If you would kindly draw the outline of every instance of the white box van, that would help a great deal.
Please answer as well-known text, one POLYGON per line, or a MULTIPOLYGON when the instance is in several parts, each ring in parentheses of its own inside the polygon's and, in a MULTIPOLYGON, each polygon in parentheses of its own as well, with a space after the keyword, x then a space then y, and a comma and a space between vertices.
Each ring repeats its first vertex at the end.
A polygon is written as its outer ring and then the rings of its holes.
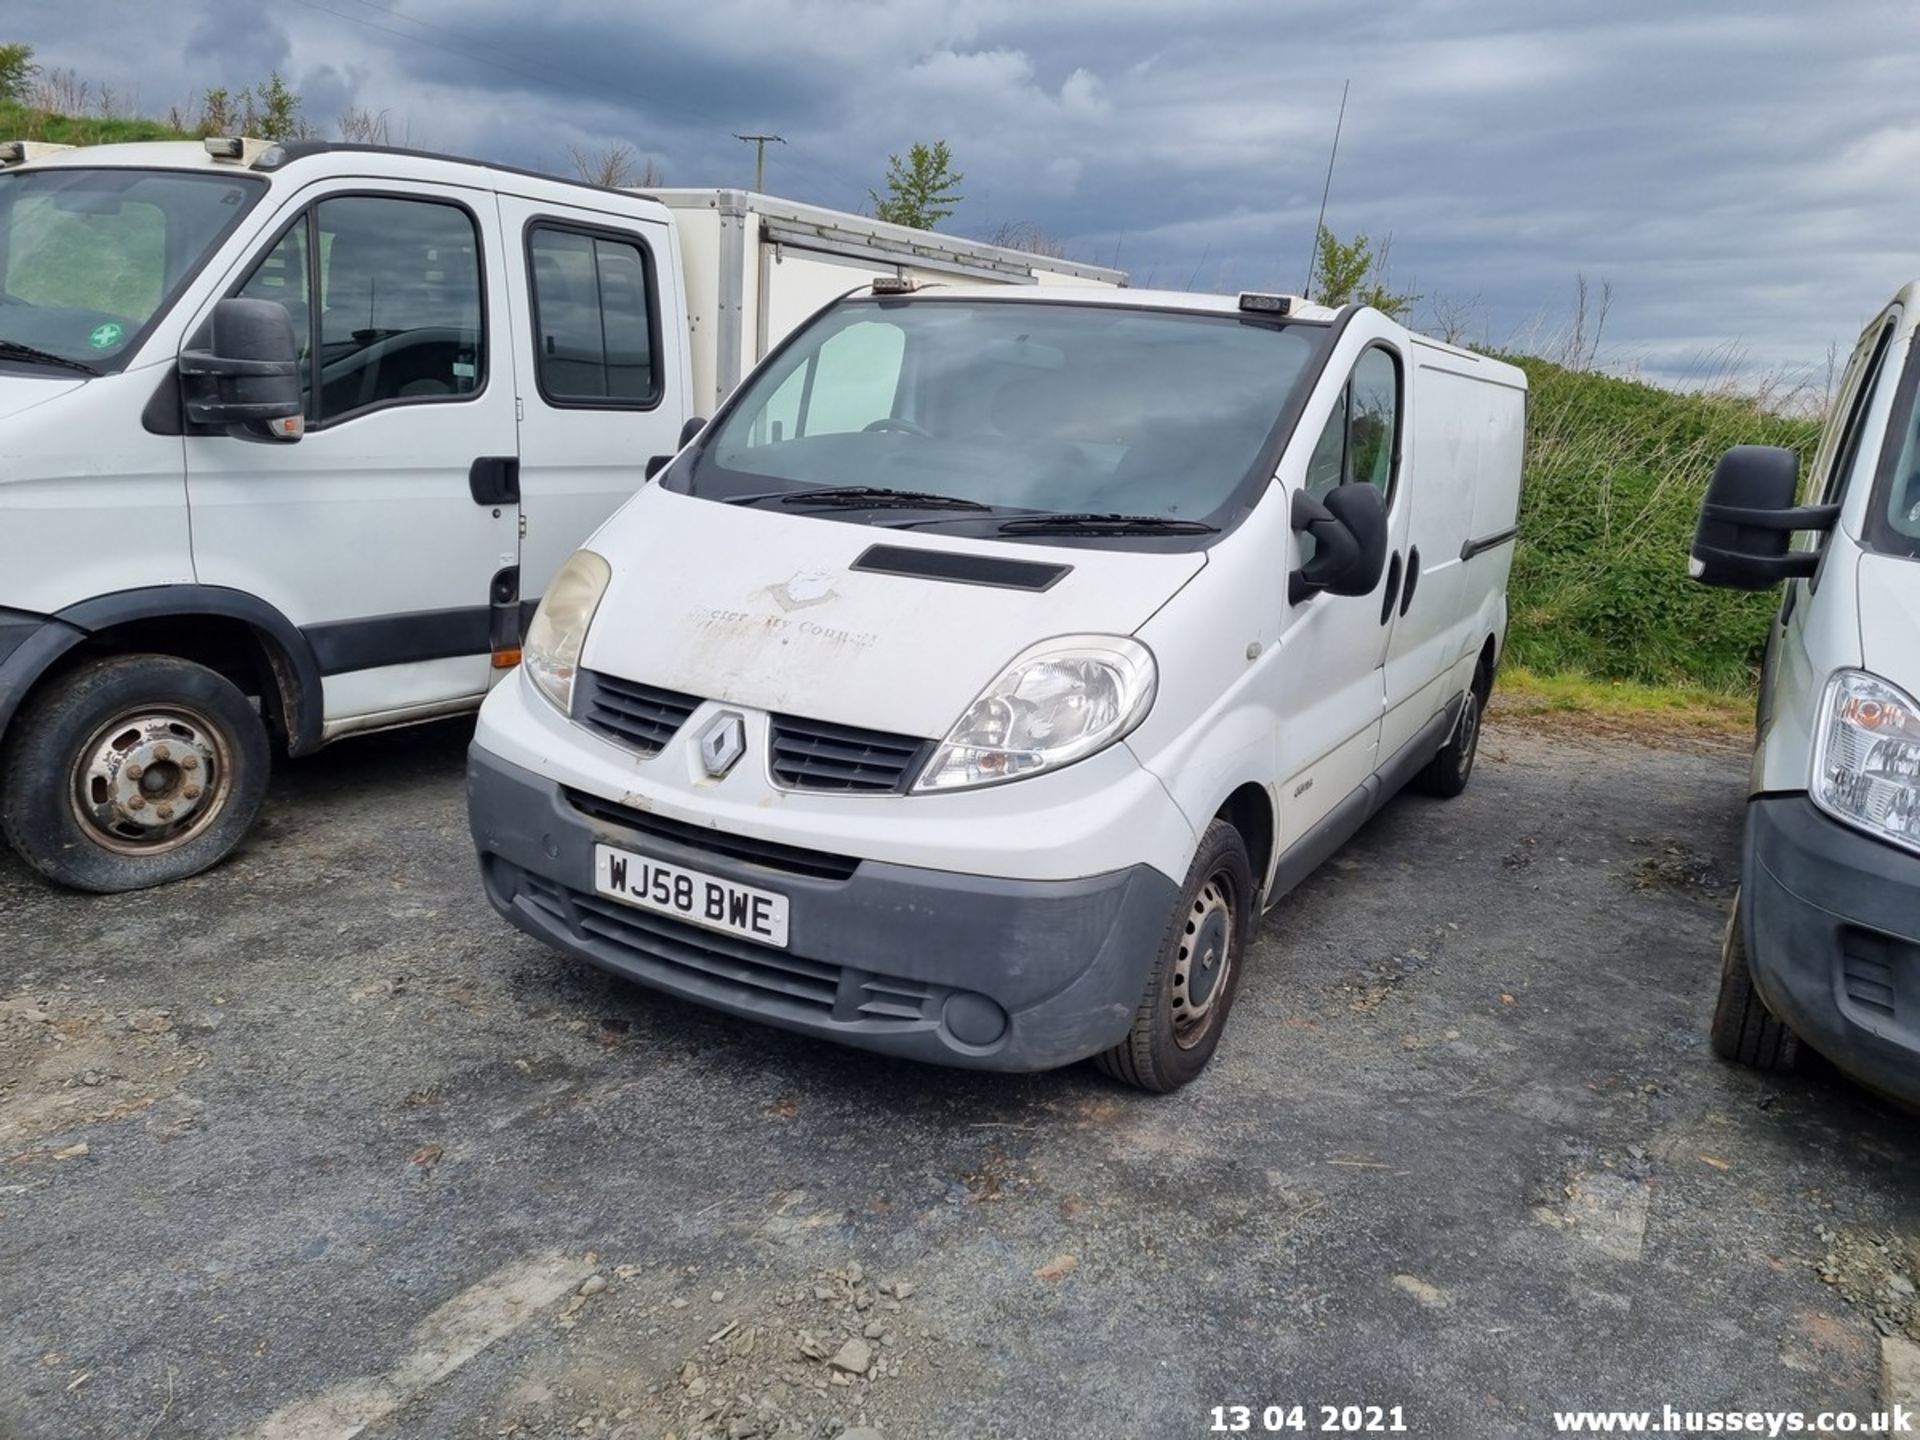
POLYGON ((1739 888, 1724 936, 1720 990, 1710 1035, 1721 1056, 1771 1070, 1791 1067, 1802 1040, 1854 1077, 1910 1103, 1920 1103, 1920 351, 1920 284, 1911 284, 1865 329, 1843 377, 1840 393, 1812 460, 1803 502, 1796 505, 1797 457, 1772 447, 1738 447, 1724 456, 1709 487, 1691 557, 1692 574, 1707 583, 1749 589, 1786 585, 1764 661, 1739 888))
MULTIPOLYGON (((1031 286, 1041 276, 1027 256, 733 192, 704 192, 716 224, 683 241, 674 216, 694 213, 699 192, 675 192, 675 210, 648 197, 443 157, 365 147, 220 141, 69 148, 0 146, 0 829, 39 872, 79 888, 117 891, 197 872, 227 853, 247 830, 264 794, 271 742, 298 756, 343 735, 471 710, 511 662, 532 606, 567 555, 639 485, 650 456, 665 461, 738 363, 741 317, 752 314, 754 344, 773 342, 824 298, 806 270, 857 263, 842 289, 887 269, 1031 286), (794 219, 763 227, 766 210, 812 217, 814 252, 794 219), (689 336, 686 275, 701 324, 689 336)), ((1125 278, 1082 266, 1089 285, 1125 278)))
POLYGON ((1254 922, 1410 779, 1444 796, 1464 788, 1500 652, 1521 473, 1525 387, 1517 368, 1413 335, 1373 309, 1315 307, 1285 297, 961 287, 906 292, 885 283, 825 310, 769 356, 690 446, 571 559, 541 601, 519 676, 488 697, 470 756, 471 821, 490 901, 518 927, 605 968, 708 1006, 899 1055, 968 1066, 1034 1070, 1097 1055, 1115 1076, 1160 1091, 1191 1080, 1218 1044, 1254 922))

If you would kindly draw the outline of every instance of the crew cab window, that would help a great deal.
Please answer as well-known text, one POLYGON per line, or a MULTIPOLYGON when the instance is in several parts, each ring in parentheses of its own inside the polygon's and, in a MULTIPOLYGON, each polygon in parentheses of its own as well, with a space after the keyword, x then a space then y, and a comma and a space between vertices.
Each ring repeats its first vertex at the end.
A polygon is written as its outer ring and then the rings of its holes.
POLYGON ((238 292, 245 297, 273 299, 288 309, 298 344, 309 421, 326 424, 381 405, 457 400, 477 392, 484 381, 484 323, 479 241, 471 215, 453 204, 395 197, 345 196, 323 200, 296 223, 258 264, 238 292))
POLYGON ((638 240, 546 225, 533 226, 528 237, 540 389, 551 403, 643 407, 659 398, 653 359, 653 284, 649 253, 638 240))

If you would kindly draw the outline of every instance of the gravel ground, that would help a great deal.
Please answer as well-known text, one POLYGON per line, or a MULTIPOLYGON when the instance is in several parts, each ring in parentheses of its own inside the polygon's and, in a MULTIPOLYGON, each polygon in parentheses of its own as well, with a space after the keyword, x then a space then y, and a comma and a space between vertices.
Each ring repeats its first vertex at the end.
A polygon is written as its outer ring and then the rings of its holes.
POLYGON ((1542 1436, 1567 1406, 1868 1410, 1884 1332, 1913 1322, 1920 1146, 1914 1123, 1822 1069, 1776 1081, 1717 1064, 1704 1043, 1722 911, 1735 871, 1744 758, 1490 731, 1472 791, 1455 803, 1403 797, 1264 925, 1222 1052, 1202 1083, 1164 1100, 1122 1091, 1085 1067, 1038 1077, 968 1075, 890 1062, 717 1017, 607 978, 509 930, 480 900, 461 809, 462 727, 447 725, 355 742, 282 770, 263 829, 234 863, 171 889, 103 900, 53 893, 0 860, 0 1435, 63 1437, 827 1437, 1201 1437, 1215 1405, 1400 1405, 1413 1436, 1542 1436))

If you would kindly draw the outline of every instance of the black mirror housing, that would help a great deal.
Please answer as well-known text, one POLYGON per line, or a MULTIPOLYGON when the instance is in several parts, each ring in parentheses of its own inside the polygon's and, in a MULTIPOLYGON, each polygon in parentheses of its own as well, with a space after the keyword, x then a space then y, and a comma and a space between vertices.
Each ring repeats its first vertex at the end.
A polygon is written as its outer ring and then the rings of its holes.
POLYGON ((677 449, 683 449, 697 437, 704 428, 707 422, 705 417, 694 416, 687 419, 684 423, 680 432, 677 449))
POLYGON ((1817 551, 1791 549, 1792 534, 1797 530, 1828 531, 1838 520, 1838 505, 1794 506, 1799 461, 1793 451, 1778 447, 1747 445, 1732 447, 1722 455, 1707 490, 1689 557, 1689 574, 1704 584, 1746 590, 1765 590, 1786 579, 1814 575, 1820 559, 1817 551))
POLYGON ((242 439, 298 440, 304 430, 304 407, 297 346, 288 310, 274 301, 234 297, 219 301, 203 334, 206 344, 182 350, 179 363, 187 419, 191 425, 220 428, 242 439))
POLYGON ((1386 503, 1378 488, 1363 482, 1349 482, 1336 487, 1320 502, 1301 489, 1293 494, 1291 520, 1293 530, 1311 534, 1316 542, 1315 555, 1289 577, 1289 602, 1295 605, 1319 591, 1346 596, 1366 596, 1378 585, 1385 570, 1388 528, 1386 503))

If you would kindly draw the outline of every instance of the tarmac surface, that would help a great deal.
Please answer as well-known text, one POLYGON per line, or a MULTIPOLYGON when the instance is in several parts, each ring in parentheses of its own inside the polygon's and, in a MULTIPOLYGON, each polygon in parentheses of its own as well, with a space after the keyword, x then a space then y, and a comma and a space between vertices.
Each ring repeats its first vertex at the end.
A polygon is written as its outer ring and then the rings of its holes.
POLYGON ((1885 1331, 1920 1334, 1920 1128, 1821 1066, 1773 1079, 1720 1064, 1705 1043, 1724 907, 1736 878, 1745 757, 1489 729, 1472 789, 1453 803, 1403 796, 1264 924, 1219 1056, 1203 1080, 1172 1098, 1133 1094, 1084 1067, 1038 1076, 977 1075, 893 1062, 717 1016, 604 976, 508 928, 481 900, 463 810, 461 723, 349 742, 278 773, 264 826, 234 861, 188 883, 110 899, 54 892, 0 858, 0 1436, 156 1440, 172 1437, 834 1437, 1203 1437, 1218 1406, 1283 1407, 1323 1434, 1321 1406, 1398 1407, 1410 1436, 1544 1436, 1557 1408, 1871 1410, 1885 1331))

